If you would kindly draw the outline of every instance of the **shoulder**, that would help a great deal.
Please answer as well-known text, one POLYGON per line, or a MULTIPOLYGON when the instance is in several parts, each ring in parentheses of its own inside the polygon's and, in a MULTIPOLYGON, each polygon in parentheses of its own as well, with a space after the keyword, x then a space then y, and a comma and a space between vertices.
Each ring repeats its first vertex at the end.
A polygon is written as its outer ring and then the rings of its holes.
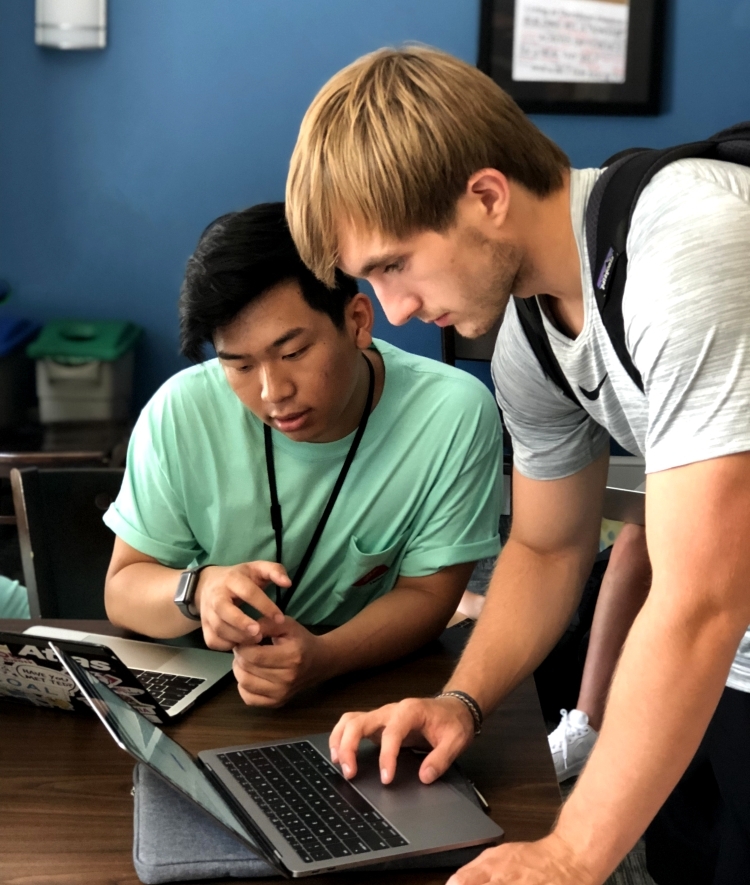
POLYGON ((634 209, 628 240, 628 251, 630 255, 641 246, 645 246, 653 236, 667 236, 674 231, 690 237, 692 231, 694 244, 705 248, 715 245, 706 242, 704 233, 719 230, 729 230, 736 220, 750 218, 750 168, 720 161, 689 158, 671 163, 659 172, 644 189, 634 209))
POLYGON ((242 407, 230 388, 218 360, 213 359, 186 369, 168 378, 154 394, 144 407, 137 422, 136 430, 145 433, 164 435, 171 427, 176 433, 186 427, 195 429, 198 425, 205 425, 209 418, 218 419, 242 407))
POLYGON ((635 208, 628 238, 628 288, 623 309, 640 309, 653 320, 659 319, 668 324, 679 321, 681 312, 693 310, 698 300, 704 301, 708 294, 712 300, 735 299, 746 292, 750 269, 750 168, 718 161, 686 159, 671 164, 657 174, 644 190, 635 208))
POLYGON ((456 416, 480 413, 497 419, 497 407, 490 391, 480 380, 465 371, 433 359, 409 353, 378 339, 376 346, 383 358, 386 369, 386 375, 402 393, 410 393, 409 400, 420 403, 420 408, 426 411, 439 407, 450 407, 450 412, 456 416))
POLYGON ((724 161, 695 158, 686 158, 669 164, 656 174, 648 186, 656 191, 663 189, 674 189, 680 192, 678 196, 689 201, 691 197, 690 193, 685 193, 684 186, 686 180, 691 180, 697 184, 705 183, 721 190, 731 191, 747 200, 750 195, 750 167, 724 161))
POLYGON ((214 359, 187 368, 168 378, 156 391, 144 408, 144 412, 157 414, 170 411, 188 404, 199 407, 205 401, 216 397, 229 399, 231 392, 218 360, 214 359))

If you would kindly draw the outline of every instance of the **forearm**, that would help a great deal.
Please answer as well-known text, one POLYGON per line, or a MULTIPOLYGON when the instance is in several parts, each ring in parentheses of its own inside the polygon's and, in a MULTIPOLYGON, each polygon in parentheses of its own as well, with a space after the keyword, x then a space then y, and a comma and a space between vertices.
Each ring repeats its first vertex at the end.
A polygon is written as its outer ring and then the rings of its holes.
POLYGON ((554 553, 541 553, 510 537, 503 550, 493 575, 484 608, 468 645, 446 688, 466 691, 475 698, 485 714, 539 665, 562 634, 573 615, 595 554, 593 547, 589 550, 574 548, 554 553))
POLYGON ((578 699, 576 707, 588 714, 590 726, 596 731, 600 730, 608 693, 616 666, 629 631, 648 594, 651 582, 651 568, 643 526, 627 524, 623 528, 614 545, 597 599, 578 699))
POLYGON ((181 570, 169 568, 158 563, 138 562, 126 566, 107 578, 105 590, 105 604, 108 617, 113 624, 156 638, 172 638, 186 634, 200 626, 199 622, 185 618, 175 604, 174 597, 181 570))
POLYGON ((455 610, 457 601, 453 592, 444 599, 426 590, 404 586, 393 590, 374 601, 348 622, 320 638, 325 647, 326 671, 321 678, 326 679, 350 671, 382 664, 405 655, 434 638, 443 630, 455 610))
POLYGON ((602 882, 641 835, 682 774, 696 750, 722 692, 731 662, 745 627, 722 612, 692 611, 684 605, 680 610, 652 592, 629 634, 613 683, 600 737, 588 764, 559 819, 556 831, 592 871, 595 882, 602 882))

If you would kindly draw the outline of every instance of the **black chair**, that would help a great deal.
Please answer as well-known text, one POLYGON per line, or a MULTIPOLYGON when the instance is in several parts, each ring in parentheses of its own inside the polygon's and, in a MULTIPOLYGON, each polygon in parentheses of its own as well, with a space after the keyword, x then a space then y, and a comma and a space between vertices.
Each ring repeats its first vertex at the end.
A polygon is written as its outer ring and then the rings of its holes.
MULTIPOLYGON (((502 320, 498 320, 491 330, 476 339, 470 339, 460 335, 452 325, 441 329, 441 339, 442 361, 455 367, 457 360, 464 360, 491 363, 497 338, 502 320)), ((501 414, 501 422, 503 438, 503 471, 505 478, 505 489, 504 493, 505 505, 500 523, 501 538, 504 544, 510 529, 510 521, 512 490, 512 443, 501 414)))
POLYGON ((11 481, 25 583, 28 591, 31 617, 93 619, 106 619, 104 604, 104 582, 114 543, 114 534, 102 523, 102 516, 119 492, 124 473, 123 469, 107 468, 73 469, 41 469, 31 467, 11 470, 11 481))
POLYGON ((451 326, 441 329, 441 339, 442 361, 454 366, 457 360, 471 360, 485 362, 491 362, 497 337, 501 323, 500 319, 491 330, 478 338, 470 339, 462 336, 451 326))

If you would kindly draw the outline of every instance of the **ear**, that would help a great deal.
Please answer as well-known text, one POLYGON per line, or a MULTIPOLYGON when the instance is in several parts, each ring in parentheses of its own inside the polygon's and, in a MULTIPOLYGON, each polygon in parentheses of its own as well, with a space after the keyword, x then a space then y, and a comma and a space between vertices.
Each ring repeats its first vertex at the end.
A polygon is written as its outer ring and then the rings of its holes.
POLYGON ((358 349, 363 350, 369 348, 372 342, 372 331, 374 323, 374 312, 372 304, 368 296, 363 293, 357 293, 347 305, 345 311, 345 325, 358 349))
POLYGON ((495 229, 502 227, 509 213, 511 192, 508 178, 496 169, 486 168, 477 171, 469 178, 464 196, 475 216, 475 220, 481 227, 489 223, 495 229))

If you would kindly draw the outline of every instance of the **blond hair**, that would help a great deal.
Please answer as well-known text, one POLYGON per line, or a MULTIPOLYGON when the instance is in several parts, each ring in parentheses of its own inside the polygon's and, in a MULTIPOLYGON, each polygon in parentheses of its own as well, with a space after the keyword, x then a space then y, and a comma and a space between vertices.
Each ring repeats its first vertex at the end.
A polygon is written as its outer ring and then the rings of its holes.
POLYGON ((314 99, 303 120, 291 161, 286 193, 288 223, 302 259, 319 278, 331 286, 338 259, 338 225, 346 221, 360 228, 399 239, 422 230, 447 230, 454 218, 457 201, 472 175, 484 167, 497 169, 541 198, 563 186, 563 171, 570 165, 567 156, 529 121, 510 96, 481 71, 443 52, 419 45, 398 49, 382 49, 361 58, 332 77, 314 99))

